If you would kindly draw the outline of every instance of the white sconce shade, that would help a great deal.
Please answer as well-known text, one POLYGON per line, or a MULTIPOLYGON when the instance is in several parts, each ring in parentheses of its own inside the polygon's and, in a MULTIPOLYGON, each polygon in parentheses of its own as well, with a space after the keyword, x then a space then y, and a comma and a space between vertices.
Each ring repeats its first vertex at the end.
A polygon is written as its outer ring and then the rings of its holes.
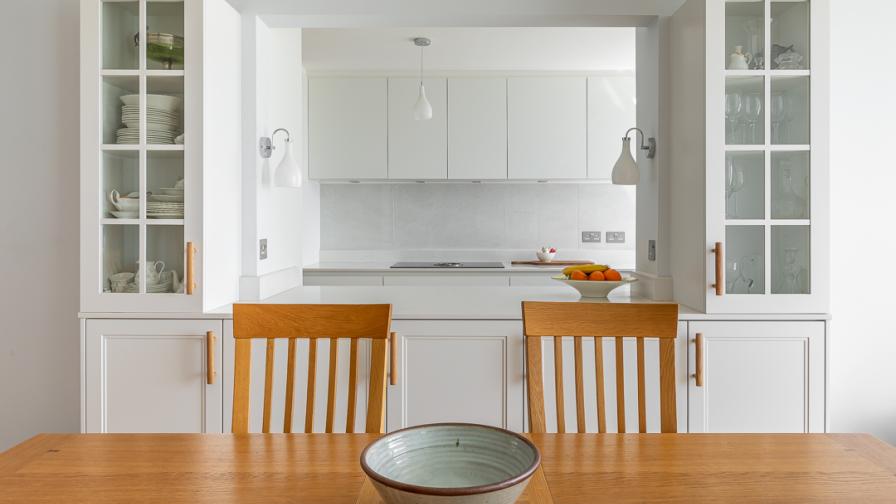
POLYGON ((630 141, 630 137, 624 137, 623 142, 622 151, 612 170, 612 183, 616 185, 638 185, 640 178, 639 169, 631 153, 630 141))
POLYGON ((274 173, 274 184, 279 187, 286 187, 297 188, 302 186, 302 176, 300 168, 294 158, 292 152, 292 145, 291 140, 287 138, 284 144, 284 154, 274 173))
POLYGON ((418 98, 414 105, 414 119, 419 121, 422 120, 428 120, 432 119, 433 113, 432 107, 425 94, 425 87, 421 81, 420 85, 418 98))

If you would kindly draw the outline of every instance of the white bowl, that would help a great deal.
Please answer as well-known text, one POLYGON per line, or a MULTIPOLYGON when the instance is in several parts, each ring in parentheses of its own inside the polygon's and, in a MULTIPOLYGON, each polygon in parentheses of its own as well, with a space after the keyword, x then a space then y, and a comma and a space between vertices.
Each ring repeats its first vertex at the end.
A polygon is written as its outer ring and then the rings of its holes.
POLYGON ((539 250, 540 251, 536 251, 536 255, 539 261, 544 262, 551 262, 555 256, 557 252, 543 252, 539 250))
POLYGON ((509 504, 516 501, 540 463, 540 456, 536 447, 527 439, 515 433, 495 427, 471 424, 446 423, 418 426, 392 432, 371 443, 361 454, 361 466, 385 502, 397 504, 509 504))
POLYGON ((625 277, 620 281, 615 281, 569 280, 564 275, 551 277, 552 279, 563 283, 574 288, 580 293, 582 297, 591 298, 606 298, 611 292, 617 288, 637 281, 637 279, 632 277, 625 277))

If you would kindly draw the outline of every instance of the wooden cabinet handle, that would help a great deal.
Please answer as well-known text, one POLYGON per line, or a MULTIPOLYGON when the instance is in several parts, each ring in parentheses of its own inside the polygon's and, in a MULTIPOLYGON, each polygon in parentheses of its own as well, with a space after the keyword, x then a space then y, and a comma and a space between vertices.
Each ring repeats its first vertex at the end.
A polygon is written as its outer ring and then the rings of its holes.
POLYGON ((695 375, 694 373, 696 387, 702 387, 704 382, 704 363, 703 350, 704 338, 702 333, 697 333, 695 337, 695 375))
POLYGON ((712 251, 715 255, 715 283, 711 285, 715 288, 715 296, 722 296, 724 283, 723 275, 724 271, 723 267, 724 263, 723 256, 723 247, 722 242, 716 242, 712 251))
POLYGON ((216 337, 214 331, 207 331, 206 335, 207 351, 207 384, 211 385, 215 383, 216 374, 215 369, 215 343, 216 337))
POLYGON ((186 247, 186 264, 185 293, 188 295, 193 295, 195 288, 194 263, 196 249, 193 242, 187 242, 186 247))
POLYGON ((397 342, 397 336, 395 332, 390 332, 390 385, 397 385, 398 381, 397 364, 398 357, 397 342))

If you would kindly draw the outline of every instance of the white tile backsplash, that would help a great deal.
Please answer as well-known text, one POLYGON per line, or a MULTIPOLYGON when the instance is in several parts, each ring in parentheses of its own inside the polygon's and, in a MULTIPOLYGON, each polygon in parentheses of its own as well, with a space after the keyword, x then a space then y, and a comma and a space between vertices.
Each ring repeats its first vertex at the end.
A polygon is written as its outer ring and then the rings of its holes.
POLYGON ((444 183, 404 184, 321 184, 321 244, 322 256, 328 251, 343 251, 341 257, 352 251, 396 251, 425 250, 530 250, 544 245, 558 247, 567 258, 575 257, 575 250, 591 251, 610 250, 621 252, 631 249, 631 262, 634 263, 635 229, 635 192, 633 187, 602 184, 468 183, 444 183), (581 243, 581 231, 602 231, 602 243, 581 243), (606 244, 606 231, 625 231, 625 244, 606 244))

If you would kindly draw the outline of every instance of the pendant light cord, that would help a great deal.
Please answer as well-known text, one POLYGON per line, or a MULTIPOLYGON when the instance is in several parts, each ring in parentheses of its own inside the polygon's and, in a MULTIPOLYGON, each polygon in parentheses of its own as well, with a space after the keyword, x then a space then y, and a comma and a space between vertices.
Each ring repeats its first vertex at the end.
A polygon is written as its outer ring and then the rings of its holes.
POLYGON ((422 80, 423 58, 423 52, 424 48, 422 45, 420 48, 419 70, 418 77, 419 75, 419 86, 422 87, 422 80))

